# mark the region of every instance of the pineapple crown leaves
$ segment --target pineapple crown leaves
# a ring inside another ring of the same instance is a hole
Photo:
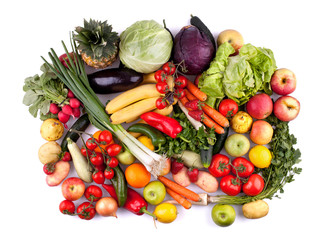
[[[90,19],[89,21],[84,20],[84,27],[77,26],[75,30],[78,33],[74,35],[74,40],[78,41],[78,49],[82,52],[89,56],[90,56],[94,59],[100,60],[104,57],[106,58],[117,53],[118,49],[119,37],[117,32],[112,32],[112,26],[107,23],[107,21],[102,22],[100,21]]]

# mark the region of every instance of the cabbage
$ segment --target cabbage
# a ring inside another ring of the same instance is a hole
[[[158,70],[162,65],[168,61],[170,57],[173,44],[172,37],[170,33],[160,24],[153,20],[145,20],[136,22],[120,34],[119,55],[121,61],[125,66],[134,70],[141,73],[149,73]]]

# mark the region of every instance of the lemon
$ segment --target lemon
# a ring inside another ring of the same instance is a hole
[[[153,213],[157,218],[158,221],[164,223],[170,223],[172,222],[176,219],[177,215],[177,209],[175,205],[170,203],[160,203],[162,204],[157,205]]]
[[[272,155],[268,148],[262,145],[257,145],[253,147],[252,147],[249,152],[249,157],[250,161],[254,164],[255,167],[261,168],[265,168],[269,167],[270,163],[271,163]]]

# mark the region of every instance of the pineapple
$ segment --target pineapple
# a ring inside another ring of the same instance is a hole
[[[76,27],[75,31],[78,33],[74,35],[74,40],[76,40],[78,44],[78,49],[80,53],[82,58],[86,64],[94,68],[98,69],[105,68],[109,66],[116,60],[118,55],[118,51],[119,37],[117,32],[112,32],[112,26],[106,23],[107,21],[102,22],[90,19],[89,23],[84,19],[84,27]]]

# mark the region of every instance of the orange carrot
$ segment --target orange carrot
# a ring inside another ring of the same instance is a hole
[[[186,98],[190,101],[197,99],[197,97],[196,97],[187,89],[185,89]]]
[[[218,124],[211,119],[207,114],[203,114],[202,118],[202,122],[208,127],[211,128],[213,127],[214,128],[216,133],[221,134],[225,133],[224,132],[224,129]]]
[[[180,101],[183,105],[184,107],[186,103],[190,101],[186,98],[188,97],[184,97],[180,99]]]
[[[193,204],[186,199],[187,198],[182,197],[182,196],[171,189],[170,188],[166,188],[167,193],[182,206],[186,209],[190,209],[192,205]]]
[[[169,179],[163,176],[158,176],[158,180],[160,181],[167,187],[179,194],[193,201],[197,201],[196,202],[201,200],[200,196],[196,193],[184,187]]]
[[[203,104],[202,107],[203,111],[216,122],[221,126],[223,127],[227,127],[229,126],[229,122],[227,118],[225,117],[219,112],[215,109],[206,104]]]
[[[186,88],[197,98],[202,101],[206,101],[207,99],[207,95],[203,92],[195,85],[191,81],[187,81],[187,86]]]

